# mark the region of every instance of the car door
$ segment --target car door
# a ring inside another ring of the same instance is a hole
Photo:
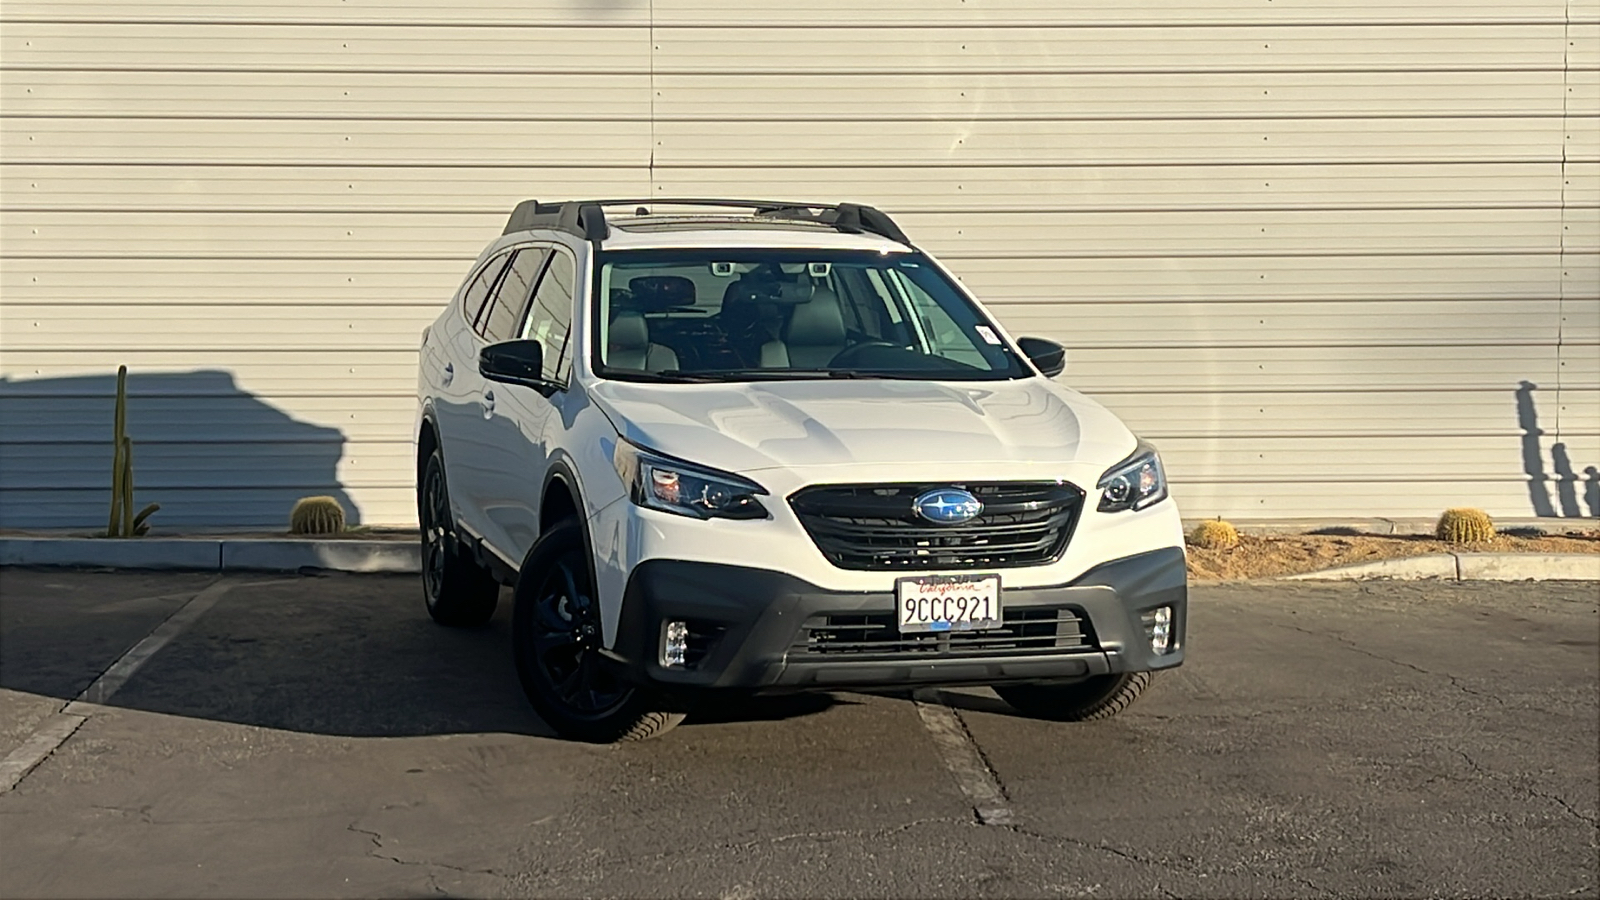
[[[518,428],[519,438],[505,444],[495,487],[499,532],[506,542],[500,546],[520,562],[538,536],[544,481],[550,465],[552,439],[558,437],[563,421],[561,410],[568,401],[572,347],[570,337],[576,302],[577,256],[568,248],[557,244],[550,247],[549,258],[527,304],[515,337],[540,341],[543,349],[543,377],[552,387],[543,390],[517,385],[500,385],[496,410]]]
[[[481,379],[477,401],[477,413],[468,426],[473,453],[461,470],[476,517],[472,527],[511,564],[521,561],[521,549],[532,543],[527,531],[537,531],[537,514],[528,521],[526,492],[538,492],[538,484],[528,486],[527,479],[536,475],[524,463],[530,452],[527,443],[543,434],[542,408],[528,403],[522,394],[540,395],[532,389]],[[502,276],[477,326],[477,348],[520,337],[534,288],[550,254],[549,245],[532,245],[519,248]]]
[[[456,305],[456,314],[447,317],[437,339],[444,351],[432,357],[426,364],[438,366],[438,370],[430,373],[430,381],[435,387],[433,407],[439,430],[453,519],[475,533],[482,533],[480,507],[471,493],[468,474],[481,450],[477,443],[476,421],[481,418],[480,403],[484,383],[477,370],[477,356],[481,340],[477,333],[478,323],[514,252],[507,250],[491,257],[469,280]]]

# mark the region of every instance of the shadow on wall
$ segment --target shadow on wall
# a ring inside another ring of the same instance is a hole
[[[359,524],[359,512],[337,480],[345,437],[339,430],[302,422],[241,390],[227,371],[145,373],[129,371],[127,431],[133,443],[134,509],[155,501],[163,508],[151,518],[152,534],[205,526],[238,526],[285,531],[291,506],[301,496],[323,494],[335,497],[345,506],[348,523]],[[0,528],[104,529],[109,511],[116,376],[106,375],[33,379],[0,378]]]
[[[1581,477],[1575,473],[1565,442],[1558,442],[1550,446],[1557,504],[1552,501],[1549,484],[1553,479],[1545,472],[1542,443],[1543,432],[1539,427],[1533,393],[1539,388],[1534,382],[1522,381],[1516,391],[1518,418],[1522,433],[1521,442],[1524,470],[1528,477],[1528,489],[1534,514],[1539,517],[1600,517],[1600,469],[1593,465],[1586,466]],[[1580,483],[1583,494],[1581,506],[1579,495]],[[1587,505],[1587,514],[1581,507]]]

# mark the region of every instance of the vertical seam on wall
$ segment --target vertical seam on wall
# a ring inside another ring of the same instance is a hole
[[[656,194],[655,173],[656,128],[655,90],[655,47],[654,0],[649,0],[648,9],[648,41],[647,45],[649,74],[648,78],[649,128],[649,149],[647,171],[648,190],[646,196],[652,199]]]
[[[1564,7],[1564,26],[1562,34],[1563,68],[1563,79],[1561,83],[1562,99],[1560,189],[1560,214],[1558,226],[1558,277],[1556,355],[1556,378],[1554,432],[1555,442],[1561,442],[1561,422],[1564,355],[1565,289],[1569,273],[1565,241],[1567,230],[1569,172],[1568,167],[1568,149],[1572,124],[1570,117],[1571,72],[1570,51],[1571,43],[1571,0],[1566,0]]]

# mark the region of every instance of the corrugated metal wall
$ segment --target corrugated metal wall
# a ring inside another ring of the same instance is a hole
[[[102,522],[107,501],[112,372],[129,365],[139,499],[163,502],[158,524],[282,524],[295,496],[335,491],[369,524],[413,521],[410,442],[416,338],[517,199],[593,195],[773,195],[872,202],[892,212],[1019,331],[1056,337],[1073,349],[1067,380],[1100,398],[1163,448],[1187,514],[1247,517],[1420,516],[1465,503],[1502,515],[1598,513],[1600,452],[1600,0],[1086,0],[818,0],[805,4],[727,0],[353,0],[137,2],[7,0],[1,10],[0,525],[77,526]]]

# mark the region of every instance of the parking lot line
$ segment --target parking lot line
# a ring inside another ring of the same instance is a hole
[[[145,637],[122,655],[98,678],[64,709],[65,713],[85,715],[90,713],[80,707],[84,704],[104,704],[126,683],[131,676],[162,648],[214,605],[235,584],[218,579],[176,610]]]
[[[117,659],[79,695],[50,716],[20,745],[0,761],[0,794],[9,792],[31,771],[71,737],[81,725],[115,694],[148,660],[217,603],[220,598],[234,587],[273,582],[253,582],[248,584],[219,580],[204,588],[155,627],[150,633]]]
[[[971,803],[979,821],[987,825],[1014,825],[1012,809],[995,775],[984,760],[970,734],[955,712],[944,703],[937,690],[920,690],[914,693],[914,703],[925,727],[958,786]]]
[[[69,738],[86,720],[85,716],[68,714],[60,711],[54,713],[21,744],[0,761],[0,793],[8,792],[29,772]]]

